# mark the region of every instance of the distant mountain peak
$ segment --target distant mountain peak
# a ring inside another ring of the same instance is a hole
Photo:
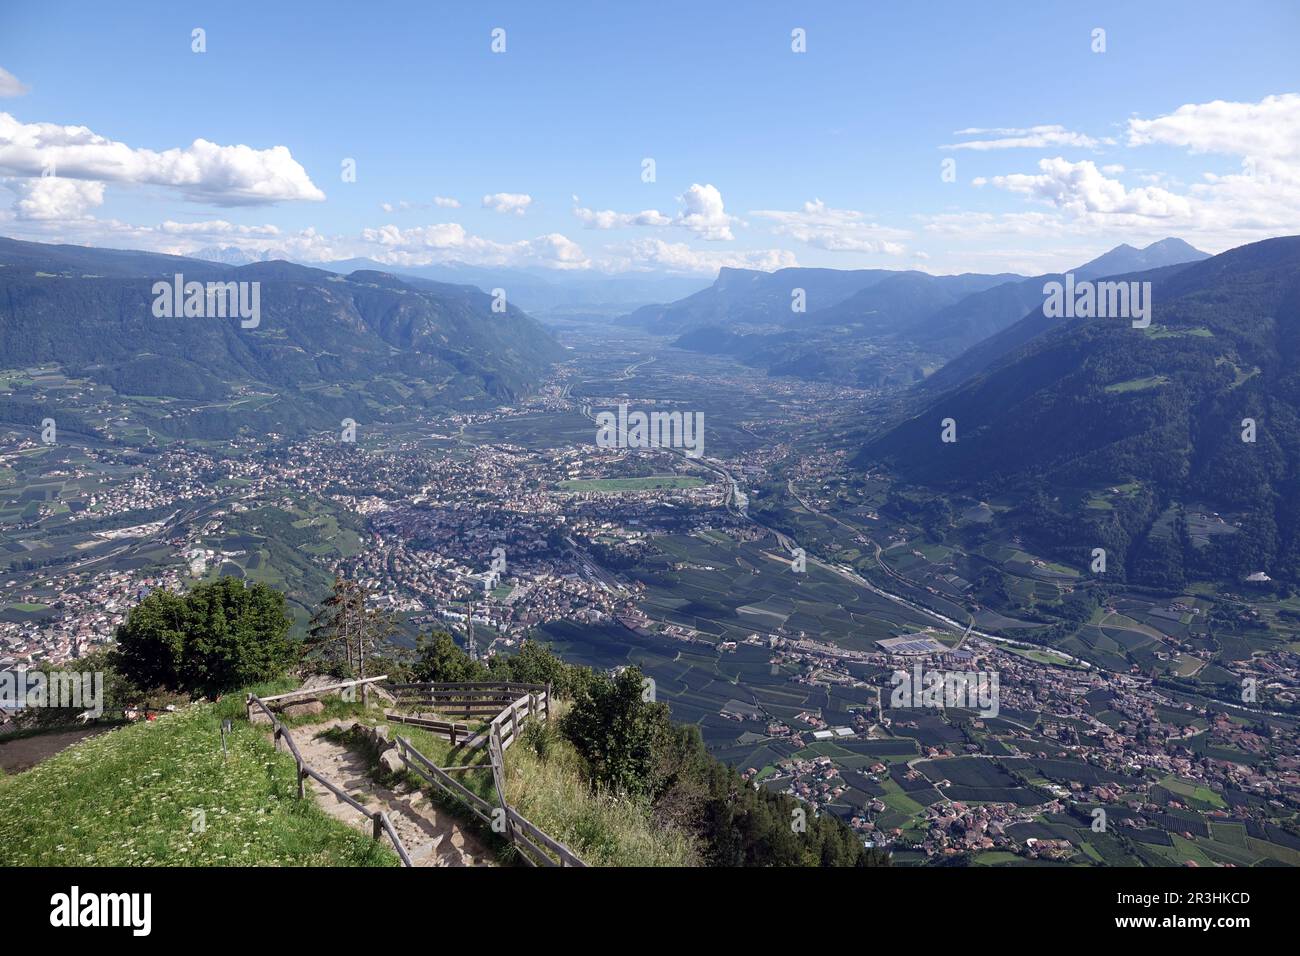
[[[1180,238],[1169,237],[1150,244],[1144,248],[1138,248],[1126,243],[1122,243],[1100,256],[1072,270],[1075,275],[1096,277],[1125,274],[1208,259],[1210,254],[1198,250]]]
[[[1147,246],[1144,251],[1148,251],[1156,249],[1179,249],[1189,251],[1201,255],[1206,255],[1195,248],[1185,241],[1177,237],[1169,237],[1154,242]]]
[[[234,246],[221,247],[217,246],[207,246],[189,255],[191,258],[237,266],[241,266],[263,261],[287,258],[284,254],[274,251],[268,251],[252,254],[245,250]]]

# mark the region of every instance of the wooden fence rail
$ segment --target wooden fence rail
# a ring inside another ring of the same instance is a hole
[[[348,688],[361,686],[387,680],[387,674],[374,677],[350,680],[327,686],[307,688],[303,688],[277,695],[260,698],[263,703],[267,703],[289,699],[302,696],[310,696]]]
[[[305,795],[305,779],[309,777],[315,780],[344,802],[372,821],[372,838],[378,841],[383,833],[387,834],[404,866],[409,867],[413,865],[390,820],[383,811],[370,811],[351,796],[306,764],[289,731],[280,721],[262,698],[249,693],[247,703],[250,710],[255,706],[261,709],[269,719],[274,730],[274,746],[278,751],[280,739],[284,739],[297,764],[298,798],[302,799]]]
[[[464,804],[485,823],[491,826],[493,821],[492,805],[459,783],[417,750],[406,738],[396,735],[395,739],[398,746],[399,755],[408,767],[431,784],[439,788]]]
[[[476,766],[437,768],[404,737],[397,736],[399,754],[409,768],[445,793],[468,806],[474,814],[518,849],[520,859],[529,866],[587,866],[570,848],[545,833],[510,806],[506,800],[504,753],[518,738],[529,720],[546,723],[551,717],[552,686],[512,682],[418,683],[386,686],[402,705],[431,705],[441,714],[475,716],[489,712],[494,715],[483,730],[465,742],[467,746],[488,746],[489,763]],[[464,772],[475,769],[492,771],[498,806],[493,805],[449,776],[450,772]],[[387,717],[420,726],[429,725],[438,729],[449,721],[387,713]]]
[[[462,685],[448,684],[391,684],[385,686],[401,707],[427,707],[444,716],[487,719],[500,713],[504,707],[517,701],[521,696],[534,695],[543,700],[549,717],[550,687],[542,684],[468,682]]]
[[[587,866],[568,846],[553,838],[509,806],[505,793],[504,752],[517,740],[528,721],[549,722],[551,715],[551,685],[509,682],[426,683],[385,685],[401,705],[430,705],[446,716],[493,716],[476,735],[468,724],[386,711],[386,719],[413,725],[471,747],[487,745],[490,759],[488,764],[440,768],[417,750],[406,737],[395,735],[398,754],[407,769],[459,802],[518,849],[520,859],[529,866],[583,867]],[[250,716],[256,706],[271,721],[276,749],[283,738],[298,766],[298,798],[305,796],[305,780],[310,777],[373,822],[372,835],[377,840],[386,832],[405,866],[413,865],[387,815],[380,811],[372,812],[305,763],[289,731],[270,708],[266,700],[281,700],[385,680],[380,677],[264,698],[249,693],[247,704]],[[477,770],[491,770],[499,806],[494,806],[449,775]]]
[[[548,685],[540,694],[529,692],[516,699],[498,713],[489,724],[489,733],[497,732],[503,753],[517,740],[522,726],[530,717],[544,723],[550,718],[550,689]]]
[[[469,724],[408,715],[385,709],[384,714],[386,720],[419,727],[436,736],[447,738],[454,749],[459,742],[467,744],[474,733]]]
[[[389,684],[385,686],[401,707],[429,707],[442,717],[491,718],[488,729],[466,739],[466,746],[479,747],[484,745],[492,728],[496,727],[500,732],[503,752],[514,743],[525,721],[530,718],[543,722],[549,721],[551,716],[552,688],[550,684],[467,682],[461,684],[428,682],[417,684]],[[442,736],[450,737],[454,745],[465,725],[457,725],[455,731],[440,725],[455,723],[428,717],[400,715],[390,710],[385,713],[390,719],[428,728]]]
[[[351,680],[321,687],[302,688],[282,694],[259,698],[264,710],[270,712],[269,704],[273,702],[280,703],[298,698],[310,698],[337,691],[344,691],[350,688],[360,687],[363,695],[363,701],[368,704],[370,685],[387,679],[387,675],[381,675],[376,677]],[[250,693],[247,708],[248,719],[252,722],[254,712]]]
[[[410,689],[431,690],[453,690],[457,691],[492,690],[514,691],[541,690],[545,685],[532,683],[501,681],[469,681],[465,682],[435,682],[391,683],[386,686],[390,690],[406,690]]]
[[[420,752],[405,737],[395,736],[399,754],[409,769],[454,799],[464,803],[472,813],[520,850],[520,859],[529,866],[566,867],[587,867],[580,857],[564,844],[548,835],[507,804],[504,789],[504,762],[499,738],[494,732],[489,739],[490,764],[471,767],[439,768]],[[448,771],[488,770],[492,770],[500,806],[494,806],[449,776]]]

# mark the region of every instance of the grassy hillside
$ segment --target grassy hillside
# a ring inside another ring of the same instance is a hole
[[[26,772],[6,778],[0,790],[0,865],[100,866],[191,865],[392,866],[399,861],[389,849],[319,811],[313,802],[296,800],[295,764],[288,754],[274,752],[263,729],[236,719],[226,761],[222,759],[220,720],[241,703],[239,697],[229,697],[219,705],[202,704],[83,741]]]
[[[693,866],[702,864],[690,835],[676,828],[655,824],[649,807],[638,801],[591,790],[584,775],[582,761],[574,747],[550,726],[529,725],[518,744],[505,752],[507,800],[517,811],[548,834],[566,844],[590,866]],[[458,774],[459,782],[493,804],[497,797],[485,749],[466,757],[463,751],[453,758],[448,742],[410,725],[392,724],[389,731],[407,738],[421,753],[439,765],[483,763],[484,771]],[[568,702],[555,702],[556,720],[569,708]],[[423,784],[419,778],[411,776],[412,783]],[[438,799],[436,789],[424,787]],[[467,811],[463,819],[473,819]]]
[[[312,801],[297,801],[293,758],[270,747],[265,726],[251,726],[243,719],[242,694],[229,696],[219,705],[203,704],[81,742],[22,774],[0,777],[0,865],[193,866],[257,865],[390,866],[398,862],[390,848],[321,813]],[[529,734],[507,753],[508,799],[523,815],[570,846],[591,865],[676,866],[700,863],[689,836],[679,831],[655,826],[647,809],[636,802],[590,791],[574,748],[556,734],[544,734],[545,744]],[[484,751],[451,759],[448,743],[411,726],[395,725],[420,751],[438,764],[484,762],[484,772],[461,775],[463,784],[495,803],[496,795]],[[228,761],[221,758],[220,727],[223,717],[233,718]],[[351,705],[341,705],[318,717],[351,716],[376,724]],[[205,828],[194,824],[200,809]]]

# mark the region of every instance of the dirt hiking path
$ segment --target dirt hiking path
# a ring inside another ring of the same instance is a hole
[[[417,789],[407,791],[404,783],[396,791],[379,785],[370,776],[371,765],[364,755],[318,735],[333,728],[348,729],[353,721],[336,719],[328,722],[291,728],[304,762],[372,811],[381,810],[387,814],[414,866],[423,867],[496,865],[492,853],[450,813],[432,804],[427,794]],[[306,783],[321,808],[330,815],[366,833],[371,833],[372,822],[308,777]]]

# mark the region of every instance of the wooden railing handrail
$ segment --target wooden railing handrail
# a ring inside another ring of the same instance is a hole
[[[390,683],[387,688],[392,689],[430,688],[435,689],[497,689],[518,690],[522,689],[535,690],[544,690],[547,685],[521,682],[503,681],[468,681],[466,682],[422,682]]]
[[[388,835],[404,865],[409,868],[414,866],[407,852],[401,842],[390,820],[384,811],[375,811],[374,819],[380,824]]]
[[[526,694],[510,703],[490,722],[490,726],[500,728],[508,719],[514,724],[517,720],[517,715],[521,707],[530,707],[530,701],[533,695]]]
[[[387,834],[404,866],[412,868],[413,864],[386,814],[382,811],[371,811],[305,762],[287,727],[279,720],[262,698],[250,692],[247,703],[250,707],[255,704],[269,717],[273,728],[274,740],[284,739],[295,759],[297,768],[299,799],[304,796],[303,781],[307,776],[315,780],[337,797],[372,821],[372,838],[378,840],[381,831]],[[362,683],[382,678],[375,678],[352,683]]]
[[[395,737],[399,747],[399,754],[410,767],[412,760],[421,766],[415,769],[424,771],[422,775],[465,802],[478,816],[490,824],[492,806],[449,776],[415,748],[409,740],[399,735]]]
[[[399,754],[408,767],[450,795],[463,801],[481,819],[491,824],[497,812],[504,812],[506,839],[520,849],[519,860],[530,866],[586,866],[579,856],[562,842],[552,838],[507,803],[504,790],[504,751],[518,736],[521,724],[531,717],[544,720],[550,716],[550,685],[520,685],[525,692],[507,703],[475,739],[488,743],[490,762],[484,765],[438,768],[414,747],[406,737],[396,736]],[[464,772],[491,769],[500,806],[496,807],[450,777],[447,771]]]
[[[481,696],[523,692],[521,696],[493,703],[505,702],[481,734],[489,744],[490,763],[477,767],[439,768],[416,749],[406,737],[395,736],[399,755],[408,768],[464,803],[479,817],[491,825],[495,810],[504,810],[507,838],[520,850],[520,859],[530,866],[587,866],[568,846],[549,836],[507,804],[504,789],[504,750],[518,738],[521,725],[531,717],[540,720],[550,719],[551,685],[510,682],[467,682],[463,684],[443,683],[441,695],[432,693],[432,684],[389,685],[389,689],[416,688],[447,698],[457,697],[457,693]],[[303,780],[310,777],[337,797],[373,821],[373,838],[377,840],[381,832],[387,834],[405,867],[413,865],[386,813],[370,810],[305,763],[289,731],[267,704],[267,700],[280,700],[383,680],[386,676],[346,682],[330,687],[314,688],[263,699],[250,692],[246,705],[259,707],[270,720],[276,741],[283,737],[297,762],[300,798],[304,795]],[[447,771],[462,772],[474,769],[492,769],[500,807],[495,807],[452,778]],[[459,728],[466,726],[434,721]]]
[[[303,688],[293,691],[260,699],[264,702],[279,701],[299,696],[305,696],[324,693],[353,686],[358,686],[388,679],[386,674],[381,676],[351,680],[332,685],[309,688]],[[250,698],[255,695],[249,694]]]

